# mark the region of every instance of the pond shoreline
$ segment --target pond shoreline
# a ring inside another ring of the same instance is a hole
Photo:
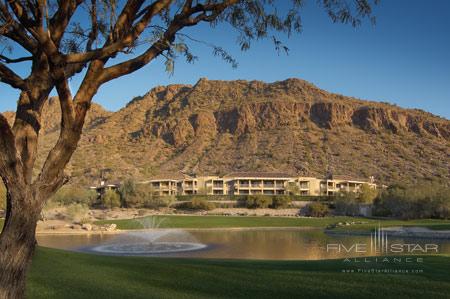
[[[77,231],[70,230],[58,231],[60,230],[50,231],[37,231],[35,235],[100,235],[104,234],[111,235],[124,233],[131,232],[141,232],[155,230],[169,230],[178,231],[176,230],[191,231],[243,231],[266,230],[294,230],[298,231],[311,230],[324,230],[320,227],[309,226],[305,226],[297,227],[287,226],[285,227],[230,227],[200,228],[159,228],[137,229],[119,229],[112,231],[97,231],[75,230]]]

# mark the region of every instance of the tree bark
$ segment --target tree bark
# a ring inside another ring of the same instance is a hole
[[[7,194],[8,198],[7,210],[5,222],[0,238],[0,299],[11,299],[24,298],[25,292],[26,277],[27,269],[34,251],[36,243],[35,236],[36,225],[39,215],[40,208],[36,205],[37,201],[30,188],[25,188],[25,190],[21,190],[17,188],[10,187]]]
[[[14,124],[12,128],[16,139],[16,149],[19,153],[24,167],[23,166],[24,175],[28,183],[31,183],[32,179],[33,169],[36,158],[38,142],[39,132],[41,126],[40,121],[40,117],[42,106],[37,109],[35,108],[33,102],[37,102],[30,99],[28,92],[23,91],[20,95],[19,102]]]

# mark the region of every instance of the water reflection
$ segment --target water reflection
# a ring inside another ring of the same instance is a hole
[[[327,235],[320,229],[307,229],[301,230],[284,228],[279,229],[235,230],[188,230],[198,242],[209,245],[206,249],[181,253],[161,254],[157,256],[214,258],[259,259],[275,259],[279,260],[290,259],[313,260],[374,255],[369,252],[365,254],[352,252],[348,253],[327,252],[326,243],[340,243],[349,248],[356,243],[370,243],[370,238],[366,236],[347,236]],[[83,250],[83,248],[92,247],[104,244],[109,244],[121,237],[117,235],[107,235],[94,234],[90,235],[41,235],[37,237],[39,244],[43,246],[72,250]],[[438,243],[440,253],[450,254],[450,240],[438,240],[391,238],[391,242],[409,243],[413,242],[421,244],[426,243]]]

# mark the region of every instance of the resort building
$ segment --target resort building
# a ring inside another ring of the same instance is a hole
[[[356,192],[360,189],[362,185],[367,184],[372,188],[376,188],[372,177],[368,180],[356,179],[345,177],[331,177],[324,179],[312,177],[298,177],[286,173],[256,172],[233,172],[221,177],[217,176],[190,176],[182,173],[159,175],[141,183],[151,184],[154,190],[154,194],[162,196],[177,195],[192,195],[196,194],[207,195],[275,195],[292,194],[308,196],[331,196],[341,191]]]
[[[140,184],[150,184],[152,188],[154,195],[163,196],[179,195],[180,194],[184,195],[187,194],[196,194],[198,189],[196,183],[191,177],[181,173],[176,173],[174,174],[164,174],[158,175],[146,181],[140,182]],[[184,193],[184,189],[187,193]]]
[[[223,177],[223,180],[226,180],[228,186],[227,193],[222,193],[225,194],[243,195],[252,194],[275,195],[286,194],[286,190],[287,183],[293,178],[289,174],[283,173],[250,172],[234,172]]]
[[[108,190],[115,190],[119,189],[120,185],[120,183],[118,182],[108,182],[104,180],[101,180],[99,185],[95,186],[91,186],[90,189],[96,191],[98,196],[99,197],[103,196]]]

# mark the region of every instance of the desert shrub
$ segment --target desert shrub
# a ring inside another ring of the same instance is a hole
[[[329,209],[328,205],[325,204],[320,202],[315,202],[308,204],[306,207],[306,215],[313,217],[324,217],[328,215],[329,213]]]
[[[420,182],[414,185],[400,185],[398,184],[389,186],[386,190],[383,190],[374,202],[374,215],[381,216],[387,216],[405,219],[424,218],[433,218],[446,219],[450,218],[450,187],[442,182]]]
[[[78,203],[74,203],[69,205],[68,204],[66,211],[68,219],[74,222],[78,222],[83,223],[81,222],[86,222],[87,216],[89,209],[86,205]]]
[[[258,195],[248,195],[245,199],[245,203],[246,207],[250,209],[263,208],[268,208],[273,202],[271,197],[270,196]]]
[[[167,207],[177,200],[174,195],[162,196],[155,194],[155,189],[149,184],[135,184],[131,181],[130,181],[122,186],[124,187],[118,190],[121,196],[122,205],[126,207],[157,209],[161,207]]]
[[[146,208],[153,209],[157,209],[163,207],[168,207],[173,203],[177,200],[176,199],[175,196],[150,196],[148,195],[144,197],[144,207]]]
[[[103,195],[101,201],[102,199],[102,206],[105,208],[109,208],[111,209],[115,207],[120,207],[121,203],[119,194],[116,191],[112,190],[107,190]]]
[[[360,201],[359,201],[356,193],[352,192],[340,192],[335,198],[334,202],[335,206],[335,212],[337,215],[352,216],[357,216],[359,213],[359,209]]]
[[[282,195],[277,195],[272,198],[272,203],[270,206],[271,208],[278,209],[288,208],[290,205],[292,201],[292,200],[290,196]]]
[[[96,201],[97,195],[96,191],[78,187],[76,186],[63,186],[50,200],[64,206],[67,206],[73,204],[81,204],[85,205],[90,206]]]
[[[190,202],[191,204],[192,209],[209,210],[211,210],[215,208],[215,204],[211,202],[201,199],[194,199]]]
[[[181,209],[198,210],[207,210],[205,211],[211,210],[215,208],[215,204],[201,198],[193,198],[192,201],[186,202],[178,205],[177,208]]]
[[[217,202],[219,203],[215,203],[216,208],[222,208],[227,209],[236,208],[237,206],[237,204],[233,202],[227,202],[225,203],[221,202]]]
[[[119,190],[119,192],[121,199],[122,206],[127,207],[142,208],[146,206],[146,202],[152,202],[154,197],[156,197],[154,189],[150,184],[135,184],[131,180],[123,184]]]

